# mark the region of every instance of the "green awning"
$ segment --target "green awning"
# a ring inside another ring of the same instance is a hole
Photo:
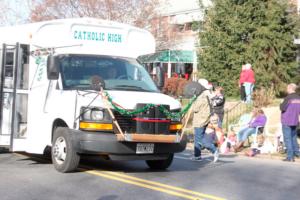
[[[156,63],[161,62],[166,63],[170,61],[170,62],[175,63],[193,63],[194,61],[194,57],[193,59],[194,54],[193,51],[183,50],[166,50],[158,52],[157,52],[153,54],[149,54],[141,56],[138,59],[143,63]]]

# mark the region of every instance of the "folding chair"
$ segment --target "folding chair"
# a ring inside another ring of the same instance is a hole
[[[256,130],[255,133],[251,135],[253,137],[253,141],[251,145],[253,147],[259,147],[260,145],[260,143],[259,145],[257,141],[257,137],[260,133],[261,135],[262,133],[265,138],[264,127],[265,126],[258,126],[257,128],[256,126]],[[248,141],[250,145],[250,143],[249,138],[251,137],[248,137]]]

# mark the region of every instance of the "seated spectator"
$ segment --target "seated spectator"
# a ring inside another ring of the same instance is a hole
[[[226,153],[230,152],[231,148],[235,145],[236,145],[237,139],[236,140],[236,135],[235,133],[231,131],[231,133],[230,131],[227,135],[227,137],[225,137],[224,141],[221,145],[220,149],[220,153]]]
[[[256,132],[256,128],[259,127],[264,127],[266,123],[267,119],[262,109],[256,108],[254,108],[253,112],[252,119],[248,125],[248,126],[244,128],[239,131],[237,136],[238,138],[238,144],[233,147],[235,151],[236,152],[241,150],[244,144],[248,137]]]

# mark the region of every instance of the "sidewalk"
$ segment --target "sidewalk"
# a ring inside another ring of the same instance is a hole
[[[278,160],[283,161],[281,160],[285,159],[285,154],[278,154],[280,153],[274,154],[256,154],[255,156],[251,157],[250,157],[245,154],[250,148],[245,148],[242,152],[234,153],[235,152],[230,152],[226,154],[220,154],[220,157],[224,156],[228,156],[233,155],[246,157],[250,158],[263,159]],[[187,145],[186,149],[193,151],[194,149],[194,147],[193,143],[187,143]],[[300,163],[300,158],[295,158],[295,163]]]

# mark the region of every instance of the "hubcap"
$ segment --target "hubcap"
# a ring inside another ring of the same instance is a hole
[[[55,160],[58,164],[62,164],[65,161],[67,153],[66,148],[66,142],[64,138],[62,137],[58,137],[55,142],[53,149],[53,153]]]

